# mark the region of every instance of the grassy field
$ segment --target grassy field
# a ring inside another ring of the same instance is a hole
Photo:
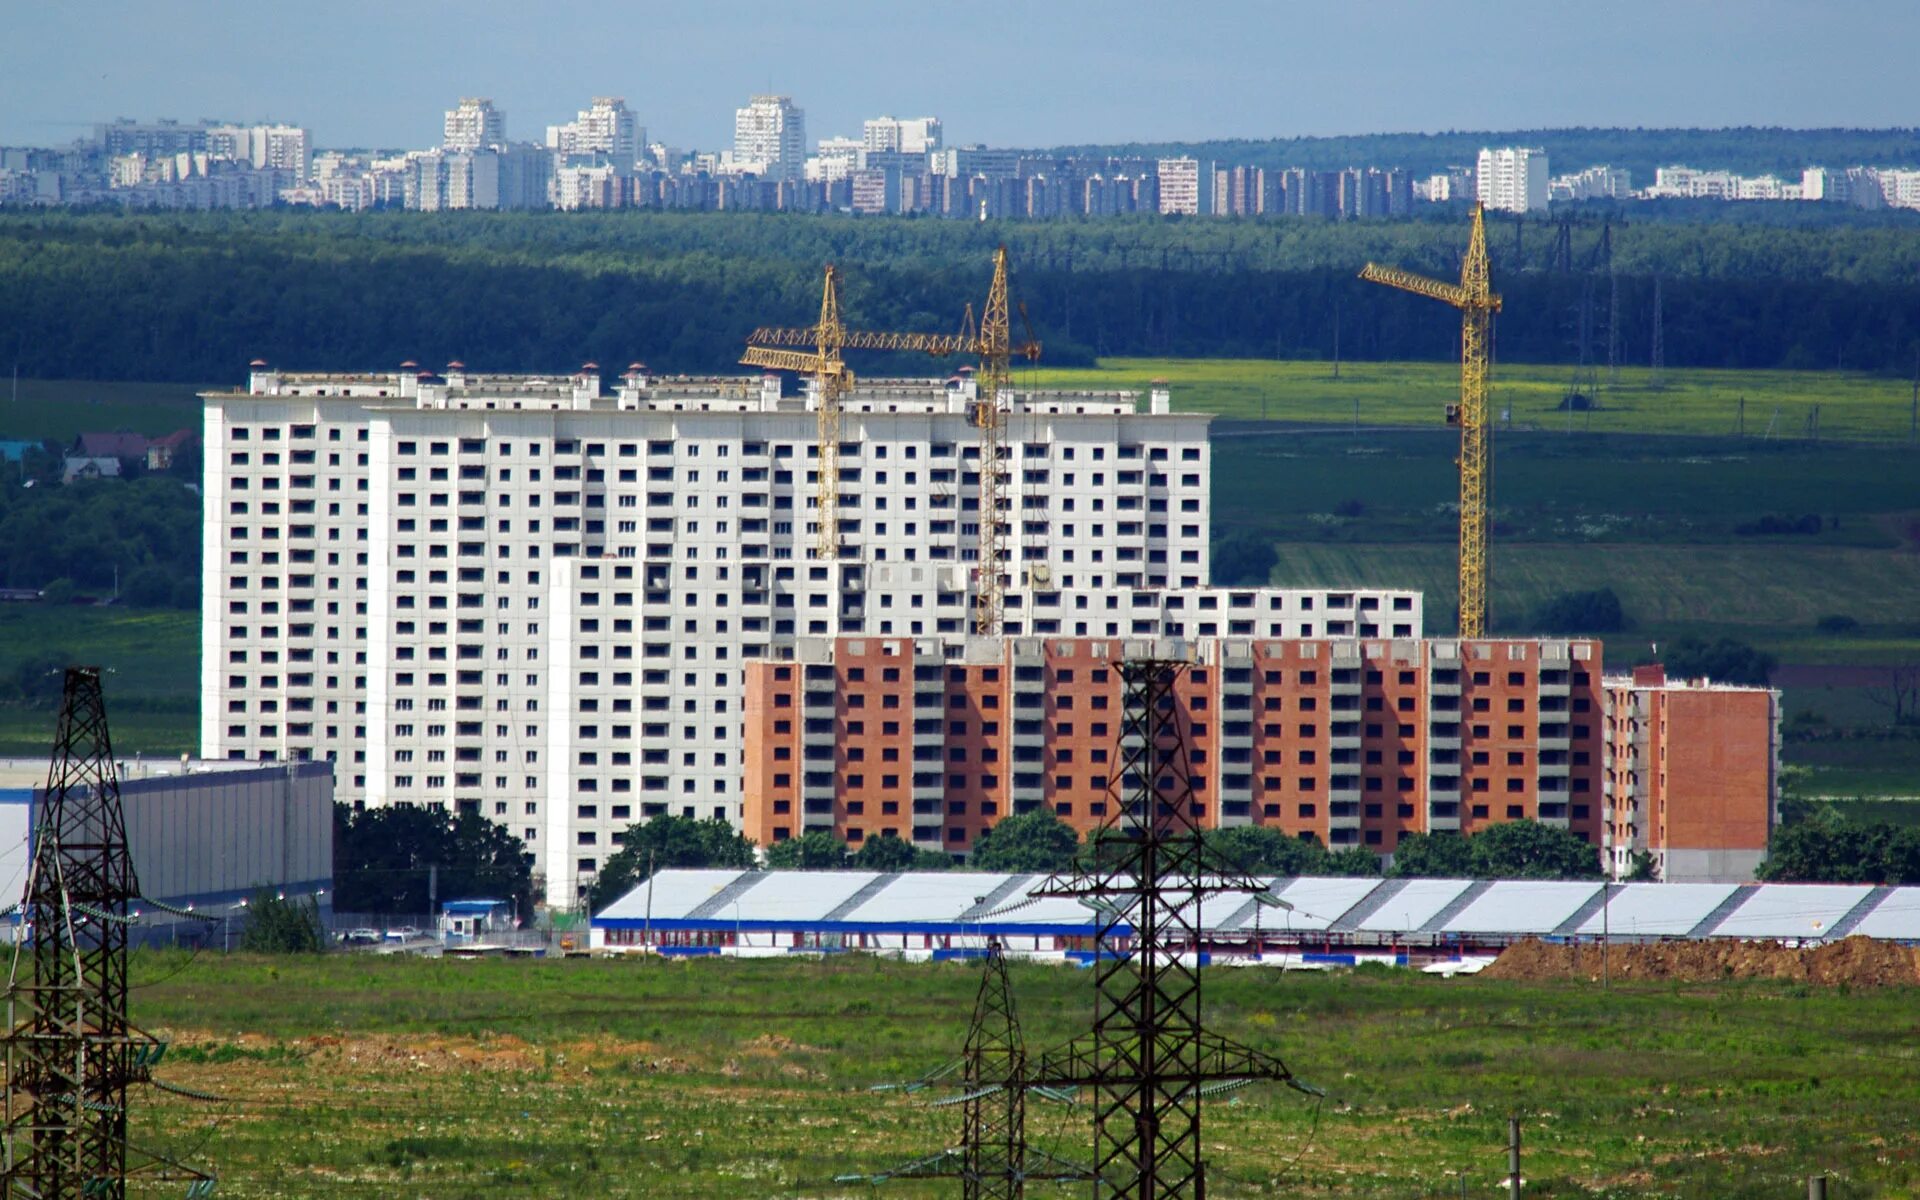
[[[1650,389],[1645,368],[1624,368],[1618,389],[1602,389],[1599,411],[1569,414],[1559,409],[1573,375],[1572,367],[1500,363],[1495,370],[1494,411],[1504,427],[1594,432],[1733,435],[1741,429],[1741,399],[1745,399],[1744,430],[1755,437],[1796,438],[1807,436],[1809,415],[1817,405],[1820,437],[1906,441],[1911,424],[1912,382],[1856,372],[1669,369],[1662,389]],[[1095,368],[1021,370],[1015,381],[1021,386],[1145,389],[1153,379],[1164,378],[1172,385],[1176,410],[1206,411],[1243,419],[1280,420],[1339,425],[1423,425],[1440,423],[1446,403],[1458,400],[1458,365],[1446,363],[1343,363],[1337,381],[1328,362],[1108,358]]]
[[[1611,586],[1639,627],[1634,635],[1614,635],[1607,640],[1623,652],[1645,651],[1647,638],[1684,631],[1730,635],[1788,650],[1817,647],[1820,661],[1871,661],[1920,632],[1920,557],[1899,551],[1844,547],[1611,545],[1603,547],[1495,543],[1490,563],[1496,628],[1528,631],[1527,618],[1542,602],[1562,592]],[[1451,546],[1282,543],[1275,577],[1300,586],[1394,585],[1424,589],[1430,626],[1444,628],[1457,600],[1457,563]],[[1818,636],[1812,626],[1821,614],[1842,612],[1856,617],[1870,632],[1845,640]],[[1876,638],[1870,631],[1877,625],[1909,631],[1907,637]]]
[[[185,427],[198,433],[202,422],[202,406],[196,394],[210,385],[20,379],[16,401],[11,378],[0,381],[0,436],[23,440],[54,439],[68,442],[79,433],[127,431],[159,436]]]
[[[109,671],[106,683],[116,753],[170,756],[198,750],[199,619],[196,613],[168,610],[137,610],[119,607],[53,607],[37,605],[0,605],[0,678],[10,678],[22,662],[55,651],[72,661],[101,665]],[[53,734],[54,714],[50,709],[0,703],[0,755],[44,756]]]
[[[138,1137],[215,1166],[224,1197],[637,1196],[707,1200],[870,1196],[866,1185],[833,1183],[835,1174],[878,1171],[951,1144],[960,1115],[867,1086],[916,1077],[958,1051],[977,984],[977,968],[866,960],[685,963],[220,959],[160,957],[139,962],[134,1019],[175,1041],[160,1078],[229,1098],[216,1106],[150,1093],[133,1121]],[[1523,1115],[1529,1196],[1702,1198],[1799,1195],[1807,1173],[1832,1172],[1837,1196],[1911,1196],[1920,1185],[1920,1134],[1909,1117],[1920,1036],[1913,990],[1823,992],[1782,984],[1521,984],[1364,971],[1335,977],[1220,970],[1206,976],[1210,1027],[1285,1058],[1297,1074],[1329,1091],[1324,1108],[1290,1090],[1260,1085],[1211,1104],[1204,1129],[1211,1195],[1239,1198],[1298,1192],[1353,1199],[1493,1194],[1505,1171],[1505,1117]],[[1013,976],[1031,1050],[1054,1045],[1086,1027],[1090,977],[1067,968],[1016,965]],[[1033,1103],[1029,1142],[1084,1160],[1089,1137],[1086,1113]],[[906,1199],[956,1194],[956,1183],[891,1181],[882,1194]],[[1037,1184],[1030,1195],[1084,1196],[1084,1190]]]

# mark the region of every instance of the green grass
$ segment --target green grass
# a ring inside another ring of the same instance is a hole
[[[1450,363],[1346,363],[1335,381],[1330,363],[1266,360],[1109,358],[1094,368],[1020,370],[1015,381],[1021,386],[1144,389],[1157,377],[1171,382],[1176,410],[1213,412],[1230,417],[1344,425],[1364,425],[1432,425],[1442,421],[1445,404],[1458,400],[1458,366]],[[1821,437],[1868,440],[1906,440],[1910,434],[1911,381],[1855,372],[1676,369],[1666,372],[1666,388],[1650,390],[1645,368],[1623,368],[1620,388],[1602,391],[1600,411],[1573,414],[1570,427],[1576,431],[1730,435],[1738,431],[1740,399],[1745,398],[1745,431],[1751,435],[1798,438],[1806,435],[1809,412],[1818,404]],[[1557,410],[1574,374],[1571,366],[1500,363],[1495,368],[1494,412],[1506,426],[1558,430],[1569,428],[1568,414]]]
[[[11,678],[24,661],[58,650],[74,661],[103,666],[116,753],[172,756],[198,750],[199,614],[173,610],[138,610],[115,606],[107,607],[12,604],[0,606],[0,679]],[[43,756],[52,739],[54,715],[50,709],[0,703],[0,755]]]
[[[1920,740],[1859,740],[1792,742],[1783,747],[1783,762],[1808,768],[1807,778],[1795,788],[1801,795],[1850,798],[1909,798],[1920,802]]]
[[[421,1196],[857,1197],[866,1187],[831,1182],[836,1173],[876,1171],[951,1144],[960,1114],[866,1087],[914,1077],[958,1051],[976,987],[977,969],[841,958],[825,962],[441,962],[367,958],[264,962],[206,957],[190,964],[148,957],[136,967],[134,1019],[195,1049],[162,1064],[160,1078],[232,1097],[222,1106],[148,1093],[133,1118],[137,1137],[212,1163],[224,1197]],[[1228,1198],[1300,1192],[1366,1200],[1429,1195],[1492,1194],[1504,1172],[1505,1116],[1524,1115],[1529,1195],[1706,1198],[1795,1194],[1807,1173],[1832,1172],[1839,1195],[1907,1196],[1920,1186],[1920,1140],[1909,1117],[1919,1049],[1912,990],[1825,992],[1792,985],[1518,984],[1365,971],[1332,977],[1221,970],[1206,975],[1210,1027],[1273,1053],[1331,1094],[1317,1121],[1310,1099],[1264,1084],[1211,1104],[1204,1129],[1211,1194]],[[1016,965],[1013,976],[1031,1050],[1054,1045],[1085,1028],[1091,978],[1073,969]],[[1084,1159],[1087,1116],[1033,1102],[1029,1140]],[[954,1195],[955,1182],[892,1181],[884,1194],[905,1199]],[[1086,1194],[1039,1185],[1032,1196]]]
[[[20,379],[17,403],[13,399],[11,378],[0,379],[0,437],[23,440],[55,439],[66,443],[82,432],[137,432],[156,437],[183,428],[199,433],[202,423],[202,406],[196,394],[210,385],[133,382]]]
[[[1821,613],[1846,612],[1868,625],[1915,622],[1915,597],[1920,595],[1920,558],[1902,552],[1848,547],[1611,545],[1590,547],[1496,542],[1490,555],[1495,627],[1527,630],[1527,617],[1544,601],[1562,592],[1612,587],[1636,624],[1653,631],[1690,629],[1742,636],[1765,643],[1783,626],[1810,630]],[[1457,565],[1453,547],[1442,545],[1360,545],[1281,543],[1274,579],[1291,586],[1403,586],[1424,590],[1430,628],[1444,629],[1457,599]],[[1816,639],[1809,633],[1806,645],[1820,644],[1828,661],[1855,652],[1870,660],[1885,646],[1909,644],[1910,639]],[[1644,631],[1607,639],[1624,650],[1648,639]]]

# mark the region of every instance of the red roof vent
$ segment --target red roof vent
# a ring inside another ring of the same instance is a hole
[[[256,358],[249,363],[250,368],[264,368],[268,365],[266,361],[262,359]]]
[[[646,364],[636,361],[629,364],[628,371],[640,371],[645,369],[645,365]]]
[[[597,363],[590,361],[583,364],[581,368],[582,372],[591,371],[596,371],[599,369]]]
[[[447,365],[449,369],[459,370],[464,369],[465,364],[458,360],[452,360]]]
[[[400,364],[401,369],[413,369],[418,367],[418,363],[412,360],[407,360]]]
[[[973,366],[964,366],[964,365],[958,368],[958,373],[962,375],[970,375],[975,372]]]

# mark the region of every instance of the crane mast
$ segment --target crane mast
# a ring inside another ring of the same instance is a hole
[[[836,267],[830,264],[826,267],[819,323],[794,332],[805,336],[779,345],[810,345],[812,353],[774,348],[756,341],[761,331],[749,338],[749,346],[741,360],[742,364],[812,374],[817,382],[816,559],[838,559],[840,552],[838,504],[841,399],[853,388],[854,376],[841,359],[848,336],[840,318]]]
[[[971,418],[979,432],[980,472],[978,559],[978,581],[975,594],[974,633],[988,637],[999,632],[1002,610],[1002,545],[1000,521],[1002,448],[1001,396],[1010,394],[1011,325],[1008,305],[1007,252],[1003,244],[996,252],[994,274],[977,333],[981,364]]]
[[[1460,428],[1459,581],[1459,635],[1464,638],[1484,638],[1488,628],[1488,544],[1492,456],[1490,405],[1491,377],[1491,317],[1501,309],[1502,298],[1492,290],[1482,204],[1474,205],[1471,236],[1457,285],[1369,262],[1359,277],[1447,303],[1462,312],[1460,401],[1448,407],[1447,420]]]

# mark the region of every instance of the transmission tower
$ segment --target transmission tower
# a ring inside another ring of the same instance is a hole
[[[1617,388],[1619,383],[1619,355],[1620,347],[1619,324],[1619,281],[1614,265],[1611,222],[1607,222],[1603,227],[1600,253],[1607,276],[1609,289],[1607,325],[1608,333],[1608,362],[1607,385],[1609,389]]]
[[[1177,659],[1128,659],[1120,668],[1125,691],[1117,770],[1110,792],[1110,816],[1092,836],[1092,863],[1068,875],[1053,875],[1028,895],[1075,897],[1096,913],[1095,1009],[1092,1033],[1035,1058],[1029,1074],[1037,1087],[1091,1089],[1094,1097],[1094,1175],[1101,1200],[1204,1200],[1206,1167],[1200,1138],[1203,1097],[1214,1091],[1262,1079],[1285,1082],[1307,1092],[1280,1059],[1207,1032],[1202,1021],[1200,908],[1204,896],[1227,893],[1268,898],[1266,885],[1213,858],[1203,843],[1174,690],[1189,663]]]
[[[1663,288],[1661,278],[1654,276],[1651,364],[1649,375],[1649,388],[1664,388]]]
[[[1001,946],[996,938],[990,943],[962,1058],[905,1087],[914,1092],[958,1075],[962,1092],[958,1098],[937,1102],[936,1107],[958,1103],[964,1112],[960,1145],[876,1175],[844,1175],[835,1178],[837,1183],[876,1182],[899,1178],[960,1178],[964,1200],[1022,1200],[1028,1181],[1075,1182],[1092,1178],[1086,1169],[1029,1146],[1026,1137],[1026,1049]],[[1064,1093],[1042,1089],[1047,1098],[1066,1099]]]
[[[211,1194],[211,1177],[128,1145],[127,1088],[148,1081],[165,1047],[133,1026],[128,1019],[128,951],[131,903],[140,893],[126,836],[117,773],[111,749],[99,667],[68,668],[46,789],[34,821],[34,851],[8,985],[11,1026],[6,1038],[7,1078],[0,1164],[0,1196],[8,1200],[121,1200],[130,1170],[187,1181],[189,1197]]]

